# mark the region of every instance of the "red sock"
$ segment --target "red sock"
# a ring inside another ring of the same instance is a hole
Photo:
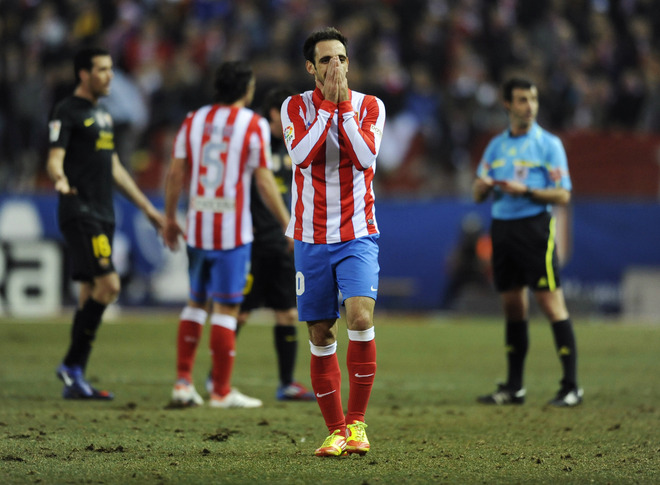
[[[376,371],[376,345],[374,339],[367,341],[357,341],[349,340],[347,351],[347,366],[349,373],[349,380],[350,384],[346,423],[351,425],[355,420],[364,422],[365,418],[365,414],[373,385]]]
[[[233,368],[235,353],[235,331],[221,325],[213,324],[211,328],[210,347],[212,356],[213,368],[212,375],[214,387],[214,393],[223,396],[227,395],[231,389],[231,377]]]
[[[194,364],[197,347],[202,333],[203,325],[194,321],[181,319],[179,323],[177,342],[177,379],[184,379],[192,383],[192,371]]]
[[[341,373],[336,353],[331,354],[333,355],[321,356],[311,355],[310,371],[312,387],[316,395],[317,401],[325,421],[326,425],[331,433],[338,428],[344,436],[346,431],[346,426],[343,411],[341,397]]]

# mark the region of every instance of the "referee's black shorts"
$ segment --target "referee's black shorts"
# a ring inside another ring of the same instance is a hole
[[[112,244],[115,228],[114,224],[92,219],[77,218],[66,221],[60,227],[68,249],[68,256],[71,262],[72,278],[75,281],[91,282],[95,278],[115,271],[112,260]]]
[[[535,216],[512,220],[493,219],[491,226],[491,235],[493,250],[493,271],[495,288],[500,292],[528,286],[533,290],[554,290],[560,287],[560,278],[555,239],[556,222],[550,213],[544,212]]]
[[[269,308],[275,310],[287,310],[296,307],[295,265],[292,253],[285,249],[272,251],[267,254],[263,254],[259,251],[255,251],[253,246],[251,268],[246,289],[245,297],[241,305],[241,311],[250,311],[260,308]]]

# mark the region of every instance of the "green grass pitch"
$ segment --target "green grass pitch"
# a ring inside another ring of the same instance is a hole
[[[526,376],[527,402],[519,407],[487,407],[476,404],[475,396],[493,390],[498,379],[504,377],[503,325],[498,317],[376,315],[378,371],[367,416],[372,449],[367,455],[321,460],[312,453],[328,434],[316,403],[283,403],[275,400],[276,364],[268,315],[257,316],[239,335],[233,384],[246,393],[263,399],[265,407],[255,410],[222,410],[205,407],[182,410],[165,410],[174,377],[178,310],[125,314],[101,327],[87,376],[93,382],[116,393],[114,402],[74,402],[61,399],[61,385],[53,373],[68,343],[69,317],[39,322],[4,318],[0,325],[0,483],[61,484],[232,484],[236,483],[301,484],[551,483],[644,484],[660,483],[660,325],[576,320],[581,385],[585,388],[585,403],[574,409],[554,409],[544,405],[557,390],[560,371],[548,325],[539,318],[533,318]],[[304,326],[300,324],[297,378],[309,386],[309,351]],[[207,328],[195,368],[196,387],[202,392],[209,363]],[[346,332],[344,321],[339,322],[339,359],[345,369]]]

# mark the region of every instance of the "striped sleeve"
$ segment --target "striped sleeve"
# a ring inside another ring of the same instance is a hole
[[[306,126],[305,117],[306,108],[300,95],[288,97],[282,105],[281,114],[285,144],[294,164],[303,168],[308,167],[326,141],[332,122],[332,118],[336,105],[329,101],[323,101],[317,112],[316,117],[309,127]]]
[[[174,141],[172,153],[172,158],[177,158],[184,159],[188,158],[188,135],[194,113],[192,112],[187,115],[185,119],[182,123],[178,131]]]
[[[385,110],[383,102],[374,96],[366,96],[360,107],[359,118],[350,101],[344,101],[339,104],[339,128],[340,136],[344,142],[342,148],[344,148],[355,168],[359,170],[365,170],[374,165],[380,147],[385,120]]]

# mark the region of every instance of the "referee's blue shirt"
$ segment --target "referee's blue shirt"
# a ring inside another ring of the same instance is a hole
[[[477,169],[477,175],[481,177],[488,176],[495,180],[516,180],[526,185],[531,189],[552,188],[563,188],[570,191],[572,186],[569,174],[566,154],[561,139],[543,129],[535,122],[526,134],[513,137],[508,129],[492,139],[486,149]],[[528,197],[506,194],[496,185],[491,212],[493,218],[507,220],[529,217],[551,210],[551,205],[537,202]]]

